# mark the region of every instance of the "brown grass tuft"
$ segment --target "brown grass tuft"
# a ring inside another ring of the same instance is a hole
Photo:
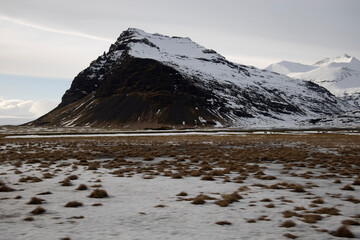
[[[61,183],[61,186],[72,186],[73,185],[70,180],[71,179],[66,179],[68,178],[65,179],[59,183]]]
[[[39,195],[49,195],[53,193],[49,191],[45,191],[47,192],[43,192],[36,194]]]
[[[175,196],[187,196],[189,195],[185,192],[183,191],[179,193]]]
[[[217,222],[216,223],[216,224],[221,225],[232,225],[232,223],[228,221],[219,221]]]
[[[34,218],[32,217],[27,217],[22,220],[26,221],[34,221]]]
[[[206,175],[202,177],[201,180],[210,181],[214,181],[215,179],[210,175]]]
[[[345,185],[341,190],[352,191],[356,190],[349,184]]]
[[[320,220],[322,220],[322,216],[321,215],[313,214],[307,214],[302,216],[302,221],[306,223],[313,224]]]
[[[44,202],[45,200],[40,198],[34,197],[32,197],[29,202],[26,203],[29,204],[33,205],[42,204],[43,200]]]
[[[16,190],[12,188],[7,186],[5,183],[1,182],[0,183],[0,192],[11,192]]]
[[[96,189],[87,197],[94,198],[103,198],[108,197],[108,195],[106,191],[102,189]]]
[[[96,203],[92,204],[92,206],[97,207],[98,206],[102,206],[104,204],[100,203]]]
[[[303,186],[298,184],[294,186],[292,192],[298,192],[299,193],[306,192]]]
[[[171,175],[171,178],[176,179],[182,179],[183,178],[181,174],[179,173],[175,173]]]
[[[319,204],[323,204],[324,202],[325,201],[321,198],[318,198],[314,200],[313,199],[312,203]]]
[[[155,208],[165,208],[166,206],[162,204],[158,204],[160,205],[156,205]]]
[[[343,220],[342,223],[344,225],[348,225],[359,226],[360,224],[359,222],[351,219],[347,219],[349,220]]]
[[[265,207],[270,208],[274,208],[276,206],[272,203],[265,205]]]
[[[221,207],[226,207],[231,203],[229,201],[225,199],[223,199],[215,201],[215,205],[216,204]]]
[[[83,203],[76,201],[71,201],[67,203],[64,207],[73,208],[79,207],[83,206]]]
[[[340,215],[339,212],[339,210],[338,209],[334,207],[330,208],[324,207],[325,208],[321,208],[314,211],[314,213],[322,214],[335,215]]]
[[[78,178],[78,176],[76,175],[71,175],[67,177],[67,179],[72,180],[77,180]]]
[[[287,211],[282,212],[284,218],[289,218],[295,216],[299,216],[299,214],[295,212],[289,210],[285,210]]]
[[[242,192],[250,190],[250,188],[246,186],[243,186],[239,188],[238,191],[241,192]]]
[[[280,227],[290,228],[296,226],[296,223],[290,220],[287,220],[281,224]]]
[[[291,239],[295,239],[299,238],[295,235],[288,233],[287,233],[282,236],[284,236]]]
[[[195,197],[191,203],[197,205],[205,204],[207,202],[204,200],[211,200],[215,199],[206,195],[200,194],[199,195]]]
[[[336,231],[332,233],[332,235],[338,237],[353,238],[355,237],[353,233],[345,226],[340,226],[342,227],[339,227]]]
[[[39,178],[34,176],[25,176],[27,177],[23,177],[18,180],[20,182],[32,182],[30,183],[40,182],[43,180]]]
[[[353,185],[358,185],[359,187],[360,183],[360,179],[358,178],[357,180],[356,178],[352,184]]]
[[[81,184],[75,189],[81,191],[89,189],[88,188],[85,184]]]
[[[45,209],[41,207],[38,207],[36,208],[32,211],[30,212],[34,215],[39,215],[44,213],[47,211]]]
[[[50,173],[44,173],[43,176],[43,178],[48,179],[50,179],[54,177],[54,175]]]
[[[360,203],[360,199],[358,199],[353,196],[348,196],[345,200],[345,201],[349,201],[355,204],[359,204]]]

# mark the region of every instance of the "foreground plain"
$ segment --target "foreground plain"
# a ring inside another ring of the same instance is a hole
[[[142,136],[107,137],[103,136],[48,138],[0,138],[0,227],[1,239],[297,239],[338,239],[348,237],[360,238],[360,135],[341,133],[319,133],[305,134],[249,134],[227,135]]]

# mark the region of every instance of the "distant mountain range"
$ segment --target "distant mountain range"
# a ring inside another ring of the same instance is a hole
[[[300,63],[284,61],[270,65],[265,69],[267,70],[286,75],[290,77],[314,82],[326,88],[335,95],[344,99],[353,105],[360,106],[360,61],[354,57],[345,54],[340,56],[332,58],[326,58],[317,62],[312,65],[305,65]]]
[[[39,126],[61,126],[65,127],[76,126],[137,128],[190,127],[289,127],[318,123],[319,119],[332,118],[354,110],[352,106],[337,98],[324,88],[312,82],[293,79],[276,73],[230,62],[213,50],[205,48],[187,38],[179,37],[171,37],[159,34],[150,34],[138,29],[130,28],[122,33],[115,43],[111,45],[109,51],[100,56],[74,78],[70,89],[66,91],[59,106],[47,114],[28,124]]]

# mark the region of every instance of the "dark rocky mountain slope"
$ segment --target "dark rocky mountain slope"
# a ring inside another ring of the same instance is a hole
[[[297,80],[271,72],[229,62],[222,56],[193,42],[189,38],[171,37],[158,34],[150,34],[137,29],[128,29],[122,33],[115,43],[111,45],[109,51],[99,57],[75,77],[69,90],[65,93],[59,106],[47,114],[28,124],[39,126],[79,126],[139,128],[215,126],[288,126],[298,124],[309,119],[333,116],[351,110],[350,106],[338,99],[325,89],[312,82]]]

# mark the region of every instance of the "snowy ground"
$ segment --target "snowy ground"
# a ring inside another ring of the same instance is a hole
[[[173,136],[72,138],[50,139],[0,139],[0,239],[213,239],[323,239],[341,239],[331,234],[344,224],[356,238],[360,238],[360,175],[360,136],[339,134],[287,135],[273,135],[258,134],[254,135],[210,136]],[[109,196],[104,198],[92,198],[88,197],[95,189],[105,189]],[[63,206],[72,201],[78,201],[84,205],[73,208]],[[32,197],[44,199],[40,205],[28,204]],[[37,215],[29,212],[40,206],[47,212]],[[87,190],[76,190],[81,183],[87,186]],[[61,184],[67,178],[67,184]],[[7,186],[15,190],[10,192]]]

